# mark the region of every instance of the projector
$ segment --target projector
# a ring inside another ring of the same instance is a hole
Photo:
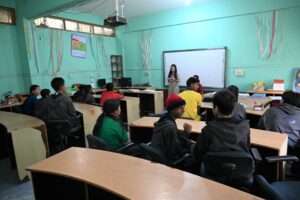
[[[127,23],[127,19],[123,17],[117,16],[111,16],[109,17],[104,20],[104,24],[105,26],[116,27],[124,25],[128,24]]]

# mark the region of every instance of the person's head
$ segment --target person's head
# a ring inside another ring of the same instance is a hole
[[[186,85],[188,86],[186,87],[192,90],[197,91],[199,88],[199,80],[195,79],[197,78],[191,77],[187,80]]]
[[[40,86],[38,85],[31,85],[30,88],[30,95],[39,96],[40,94]]]
[[[233,93],[236,99],[236,103],[238,101],[239,95],[239,88],[238,87],[234,85],[231,85],[227,87],[228,90]]]
[[[172,75],[177,79],[178,75],[177,77],[177,66],[174,64],[173,63],[170,67],[170,70],[168,76],[169,79]]]
[[[106,115],[111,116],[117,118],[119,118],[121,112],[120,107],[120,101],[118,100],[107,100],[106,102],[105,100],[103,107],[103,111]]]
[[[50,96],[50,90],[48,89],[43,89],[42,91],[41,89],[41,94],[42,98],[46,98]]]
[[[66,88],[65,87],[65,83],[64,79],[60,77],[58,77],[54,78],[51,82],[51,85],[53,89],[57,92],[65,92]]]
[[[113,91],[114,90],[114,86],[113,83],[107,83],[106,86],[106,90],[109,91]]]
[[[178,118],[182,116],[184,112],[185,101],[179,96],[175,94],[172,94],[168,96],[166,103],[167,110],[174,118]]]
[[[283,102],[289,104],[300,108],[300,94],[292,91],[288,91],[284,92],[284,93],[282,97],[283,98]]]
[[[214,113],[216,116],[223,117],[231,117],[232,115],[233,110],[235,106],[236,102],[234,94],[227,89],[223,89],[225,90],[218,91],[214,96],[213,99]]]
[[[198,75],[196,75],[192,76],[200,82],[199,77]]]

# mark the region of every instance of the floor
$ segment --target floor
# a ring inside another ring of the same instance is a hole
[[[11,170],[9,160],[5,159],[4,160],[0,160],[0,200],[34,200],[32,186],[30,181],[28,181],[20,182],[17,177],[17,173],[16,170]]]

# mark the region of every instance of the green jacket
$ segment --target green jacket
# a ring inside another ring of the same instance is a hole
[[[120,148],[125,145],[128,141],[128,135],[126,131],[122,126],[122,125],[119,121],[107,116],[103,119],[102,125],[100,129],[96,131],[96,136],[102,138],[107,144],[110,148],[116,149]]]

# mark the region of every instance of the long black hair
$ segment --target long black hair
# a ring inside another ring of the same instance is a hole
[[[113,112],[117,110],[120,106],[120,101],[118,100],[108,100],[104,102],[103,108],[103,112],[99,117],[97,120],[96,124],[93,130],[93,135],[97,135],[103,124],[103,121],[105,117],[110,117],[114,119],[119,121],[122,124],[121,120],[116,118],[113,116],[112,115]]]
[[[175,69],[174,76],[176,80],[178,79],[177,68],[178,67],[174,64],[173,63],[170,67],[169,74],[168,73],[168,78],[170,78],[171,77],[173,72],[172,71],[171,69],[174,68]]]

